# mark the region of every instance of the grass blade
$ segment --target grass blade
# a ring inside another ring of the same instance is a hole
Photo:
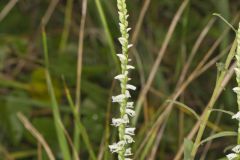
[[[69,148],[64,132],[63,128],[60,126],[59,121],[61,121],[60,113],[59,110],[57,101],[55,95],[51,78],[49,71],[48,51],[47,45],[47,41],[46,34],[43,28],[42,35],[42,41],[44,50],[45,62],[46,69],[45,69],[47,85],[48,89],[51,99],[51,104],[53,112],[53,116],[56,129],[57,136],[62,154],[64,158],[64,160],[71,160],[71,157]]]

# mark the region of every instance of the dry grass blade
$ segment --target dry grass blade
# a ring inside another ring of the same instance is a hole
[[[34,136],[43,147],[45,150],[47,154],[49,159],[51,160],[55,160],[53,153],[50,148],[49,146],[43,137],[34,127],[22,113],[18,112],[17,115],[19,119],[23,124],[26,129]]]
[[[18,1],[19,0],[12,0],[8,2],[8,3],[3,9],[0,13],[0,22],[4,19],[14,6],[15,6]]]
[[[176,90],[171,97],[167,99],[177,100],[177,98],[181,95],[191,82],[201,75],[202,74],[208,69],[214,65],[222,56],[226,51],[224,52],[220,54],[220,55],[214,58],[206,64],[207,58],[205,58],[202,60],[201,60],[199,64],[191,74],[188,77]],[[152,126],[149,132],[145,137],[145,138],[142,142],[141,146],[139,148],[138,146],[138,151],[136,153],[136,155],[140,153],[140,151],[147,141],[150,136],[150,135],[154,129],[155,128],[162,124],[163,121],[169,119],[167,118],[171,111],[173,106],[173,103],[170,103],[167,105],[164,103],[162,107],[158,107],[160,108],[165,107],[165,110],[161,113],[163,114],[159,115],[157,119]],[[220,43],[222,39],[223,38],[219,38],[215,43],[209,50],[205,55],[205,57],[209,57],[215,50]],[[201,65],[200,64],[203,64],[203,66]]]
[[[159,51],[158,56],[155,61],[151,70],[151,72],[148,77],[148,79],[145,86],[144,87],[141,91],[136,105],[136,115],[133,120],[133,124],[136,124],[137,120],[141,110],[142,103],[143,103],[147,93],[149,90],[156,74],[159,66],[167,48],[172,36],[178,22],[181,16],[189,1],[190,0],[184,0],[180,7],[179,8],[172,21],[166,36],[164,40],[163,44],[160,50]]]
[[[181,83],[182,83],[186,76],[193,59],[197,52],[201,44],[206,36],[208,32],[211,28],[213,25],[215,21],[215,19],[211,19],[205,27],[200,34],[193,47],[190,54],[188,59],[180,75],[181,75],[177,84],[178,87]]]
[[[76,103],[75,101],[77,115],[79,118],[80,114],[81,92],[81,87],[82,69],[82,65],[83,53],[83,49],[84,35],[85,25],[87,10],[87,0],[83,0],[82,3],[82,14],[80,26],[79,35],[79,40],[78,53],[77,70],[76,90]],[[74,145],[77,151],[78,149],[79,151],[79,144],[80,130],[76,123],[75,125],[74,138]]]
[[[220,94],[223,90],[223,89],[227,84],[232,77],[234,73],[234,69],[236,65],[237,64],[232,64],[232,65],[229,70],[224,79],[222,82],[221,87],[221,89],[218,96],[220,95]],[[198,121],[194,126],[191,131],[186,137],[188,138],[186,139],[192,139],[195,135],[197,133],[200,123],[200,121]],[[180,160],[182,156],[184,148],[183,145],[183,143],[180,148],[174,158],[174,160]],[[201,118],[203,115],[202,113]]]
[[[54,10],[55,10],[56,7],[59,1],[60,0],[51,0],[50,5],[49,5],[47,10],[45,14],[42,19],[42,25],[45,26],[46,26],[52,15]]]
[[[148,9],[150,4],[151,0],[145,0],[145,1],[142,7],[138,20],[134,29],[133,35],[131,40],[131,44],[132,44],[136,45],[138,37],[143,21],[143,20]]]

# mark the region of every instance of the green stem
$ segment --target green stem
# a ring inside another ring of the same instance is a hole
[[[214,90],[213,94],[207,106],[207,107],[204,112],[203,115],[200,120],[200,127],[194,144],[193,147],[191,154],[191,160],[193,160],[196,154],[201,140],[206,127],[207,122],[211,113],[211,111],[219,95],[221,88],[222,90],[221,85],[227,72],[225,71],[227,70],[223,70],[220,75],[218,79],[217,77],[217,81]],[[225,63],[225,69],[228,69],[233,58],[235,54],[235,52],[237,45],[237,41],[235,40],[229,53]]]

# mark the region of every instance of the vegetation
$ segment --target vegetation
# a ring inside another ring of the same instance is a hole
[[[54,159],[75,160],[86,159],[97,160],[131,159],[138,160],[216,160],[239,159],[240,144],[239,119],[239,86],[240,80],[239,63],[240,45],[238,25],[240,20],[239,1],[224,0],[196,1],[185,0],[181,1],[155,0],[55,0],[50,1],[44,0],[8,0],[0,3],[0,105],[0,160],[31,160],[35,159],[42,160]],[[124,141],[130,142],[119,150],[114,143]],[[128,113],[129,123],[118,123]],[[131,92],[131,102],[127,89],[136,91]],[[126,82],[131,79],[131,85]],[[113,155],[110,151],[119,153]],[[124,97],[117,97],[118,93]]]

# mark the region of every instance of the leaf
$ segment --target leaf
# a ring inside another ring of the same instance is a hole
[[[201,141],[199,145],[201,145],[206,142],[210,141],[217,138],[224,137],[233,136],[237,136],[237,132],[231,131],[222,131],[224,132],[220,132],[208,137],[208,138],[205,139]]]
[[[192,109],[186,105],[178,101],[171,100],[167,100],[167,102],[173,103],[178,105],[178,106],[183,108],[184,109],[185,109],[190,112],[190,113],[196,117],[196,119],[198,119],[199,121],[200,118],[196,112]]]
[[[191,153],[193,145],[193,142],[190,140],[186,138],[184,140],[184,160],[188,160],[191,159]]]

